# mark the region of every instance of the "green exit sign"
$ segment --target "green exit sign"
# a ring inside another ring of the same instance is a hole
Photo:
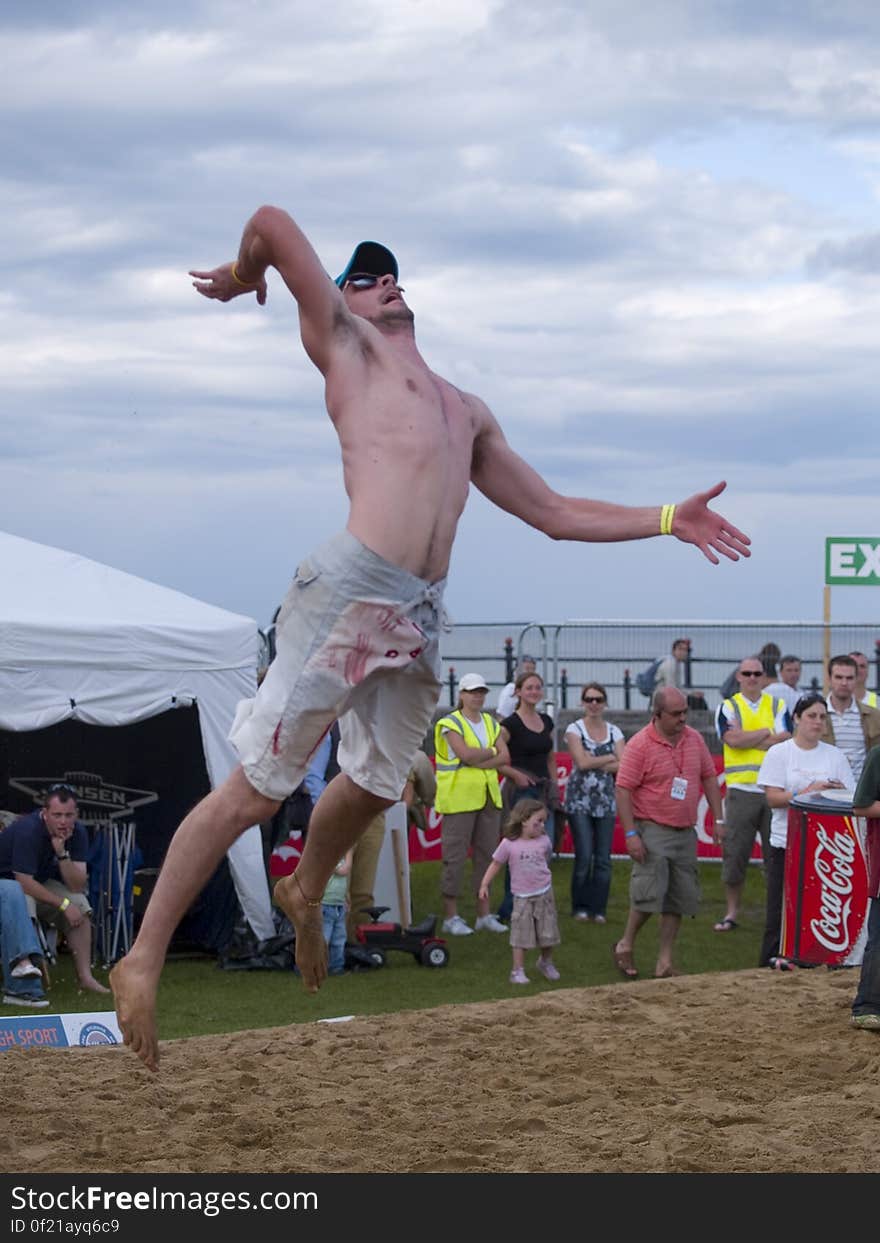
[[[828,537],[826,541],[825,572],[825,585],[880,585],[880,537]]]

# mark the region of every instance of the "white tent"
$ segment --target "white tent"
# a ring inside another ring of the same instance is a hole
[[[0,532],[0,573],[4,587],[0,609],[0,730],[37,730],[71,718],[92,725],[112,726],[144,721],[178,704],[197,702],[204,756],[211,787],[219,785],[236,764],[236,755],[227,738],[238,700],[254,695],[260,638],[256,622],[74,554]],[[235,889],[246,917],[258,940],[275,935],[259,829],[254,825],[240,837],[227,854]]]

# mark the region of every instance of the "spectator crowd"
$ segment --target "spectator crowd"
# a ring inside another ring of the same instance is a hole
[[[476,670],[459,677],[457,706],[437,719],[433,732],[434,765],[419,751],[401,795],[409,824],[423,825],[431,807],[442,816],[442,932],[450,937],[508,933],[512,953],[511,984],[526,985],[526,951],[537,949],[536,969],[548,980],[560,979],[552,951],[561,939],[551,873],[566,821],[573,841],[569,916],[578,924],[605,925],[612,880],[612,836],[618,819],[630,859],[629,908],[623,932],[610,945],[615,966],[626,980],[639,977],[636,955],[639,934],[653,915],[659,922],[658,952],[651,972],[657,979],[677,975],[675,952],[683,921],[701,909],[695,822],[703,799],[711,812],[727,909],[713,927],[723,937],[738,930],[755,842],[759,840],[766,887],[766,912],[759,964],[781,972],[797,968],[780,950],[789,806],[800,796],[846,790],[856,814],[880,819],[880,715],[875,692],[868,689],[869,661],[859,651],[833,656],[827,666],[827,693],[801,687],[802,661],[772,644],[740,661],[724,684],[713,727],[723,754],[724,796],[705,737],[687,723],[689,710],[706,706],[704,692],[690,685],[691,640],[679,637],[650,670],[650,721],[626,740],[620,727],[606,718],[609,693],[598,680],[582,686],[578,716],[565,726],[561,741],[572,759],[562,803],[556,764],[556,725],[545,704],[545,686],[534,659],[525,655],[492,711],[486,708],[489,684]],[[37,809],[7,820],[0,837],[0,942],[5,1006],[46,1008],[48,940],[60,936],[70,953],[80,989],[107,993],[93,972],[92,910],[87,897],[89,837],[70,786],[50,785]],[[351,964],[347,953],[373,907],[378,860],[387,832],[383,813],[338,863],[320,901],[331,974],[343,974]],[[854,1027],[880,1031],[880,848],[872,826],[868,844],[870,905],[860,985],[851,1011]],[[264,829],[266,854],[292,830],[307,836],[311,811],[337,769],[338,728],[334,726],[316,747],[306,779]],[[472,896],[473,926],[458,907],[467,880]],[[494,912],[490,894],[496,877],[500,888]]]

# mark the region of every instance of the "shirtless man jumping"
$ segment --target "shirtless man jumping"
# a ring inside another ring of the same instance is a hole
[[[302,778],[313,750],[334,719],[340,718],[339,774],[325,789],[312,815],[308,840],[297,871],[277,884],[274,897],[296,928],[296,960],[306,989],[315,993],[326,973],[320,899],[332,870],[377,814],[398,800],[440,694],[439,634],[443,623],[442,594],[455,533],[472,483],[494,503],[554,539],[590,542],[634,540],[666,533],[697,546],[711,562],[748,556],[749,538],[707,506],[726,487],[723,482],[674,506],[628,507],[559,495],[511,449],[486,403],[437,376],[420,356],[392,252],[373,242],[360,243],[338,281],[329,279],[310,243],[289,215],[274,207],[261,207],[245,226],[237,259],[210,271],[193,271],[195,287],[204,297],[224,301],[251,294],[265,304],[267,268],[277,268],[298,305],[301,339],[308,356],[325,377],[326,407],[339,439],[350,511],[346,529],[299,565],[277,623],[277,654],[254,700],[241,704],[230,735],[242,763],[184,819],[174,837],[136,940],[109,977],[125,1042],[152,1071],[159,1065],[154,1001],[167,947],[176,925],[234,840],[248,825],[267,821]]]

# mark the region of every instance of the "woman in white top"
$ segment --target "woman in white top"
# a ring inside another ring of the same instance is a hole
[[[757,780],[772,811],[770,833],[770,858],[766,864],[767,887],[766,921],[759,965],[772,967],[778,970],[792,970],[792,964],[778,955],[781,930],[784,876],[789,804],[795,795],[831,789],[854,790],[855,783],[848,759],[839,748],[821,741],[827,714],[826,702],[819,694],[811,693],[800,697],[793,711],[794,733],[792,738],[771,747],[763,760]]]
[[[582,688],[583,719],[567,726],[565,740],[574,764],[566,788],[565,808],[574,843],[575,853],[571,890],[572,914],[576,920],[605,923],[611,876],[611,846],[616,813],[615,777],[623,751],[624,738],[620,729],[603,718],[608,697],[605,688],[597,682],[590,682]]]

